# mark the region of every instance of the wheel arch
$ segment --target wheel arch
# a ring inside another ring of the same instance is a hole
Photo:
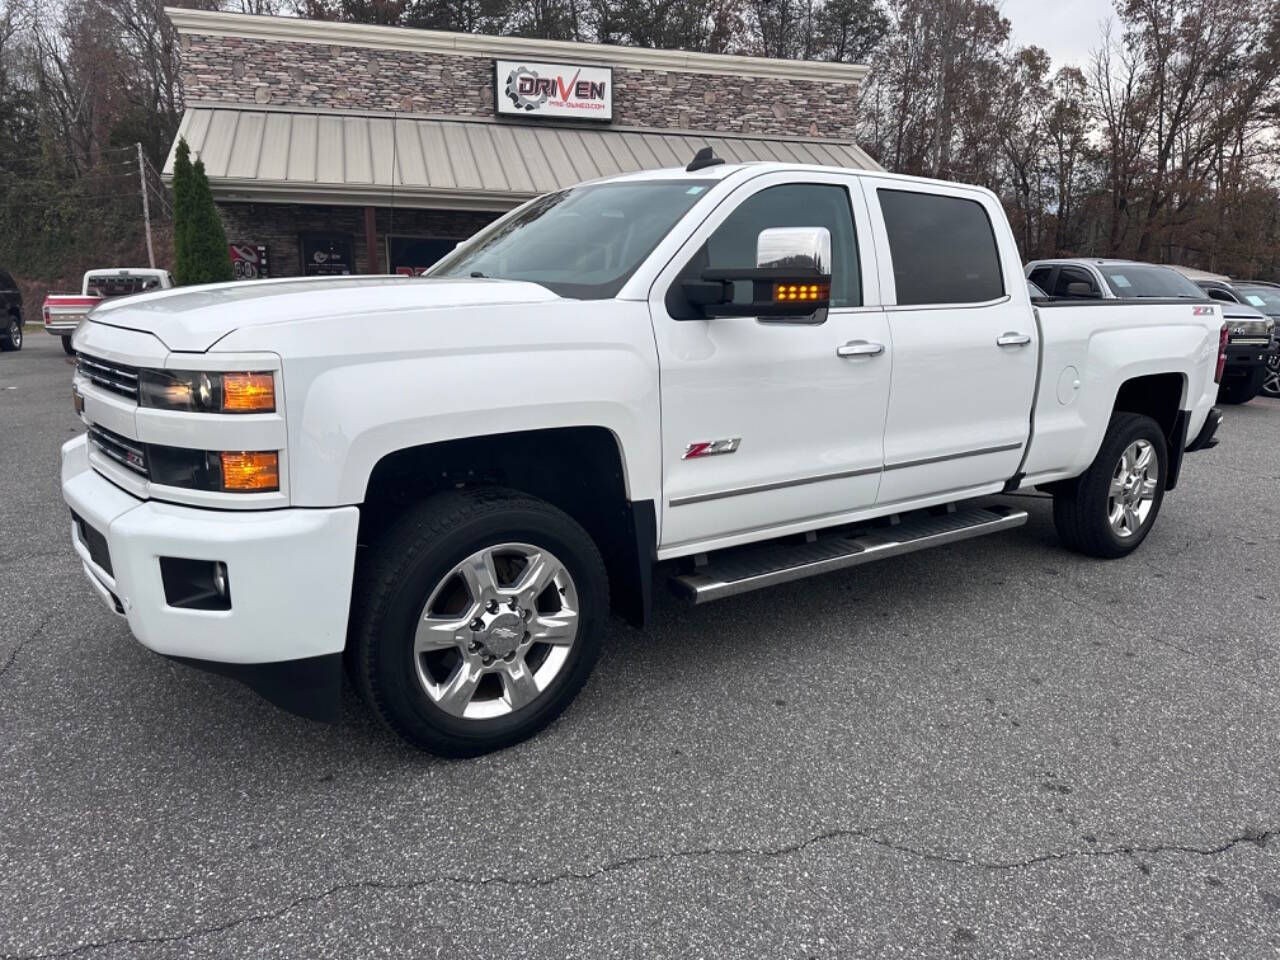
[[[1162,372],[1131,377],[1119,385],[1111,413],[1126,412],[1148,416],[1159,425],[1166,441],[1168,457],[1168,465],[1165,490],[1173,489],[1178,481],[1186,443],[1188,413],[1185,408],[1188,379],[1185,374],[1178,372]]]
[[[612,430],[598,425],[539,429],[468,437],[409,446],[386,453],[376,463],[369,476],[361,505],[359,544],[369,544],[408,507],[440,491],[465,487],[502,486],[542,499],[564,511],[586,530],[599,547],[608,574],[613,611],[638,627],[646,622],[652,598],[652,568],[656,555],[656,515],[653,500],[630,500],[622,442]]]

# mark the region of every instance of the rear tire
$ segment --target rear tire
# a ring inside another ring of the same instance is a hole
[[[1219,388],[1218,398],[1220,402],[1236,405],[1246,403],[1255,398],[1261,391],[1267,375],[1266,366],[1259,366],[1250,369],[1247,373],[1240,376],[1225,378]]]
[[[1060,539],[1069,549],[1091,556],[1109,559],[1123,557],[1137,549],[1149,532],[1158,514],[1164,494],[1168,460],[1166,440],[1159,425],[1148,416],[1118,411],[1113,414],[1100,449],[1092,464],[1074,483],[1058,489],[1054,496],[1054,522]]]
[[[23,342],[23,329],[21,321],[18,317],[10,315],[4,328],[0,332],[0,351],[16,351],[21,350]]]
[[[358,575],[353,603],[350,661],[356,687],[387,727],[414,745],[441,756],[468,757],[507,747],[530,737],[553,721],[578,694],[598,658],[608,603],[608,581],[598,549],[586,531],[565,513],[545,502],[512,491],[493,488],[440,493],[408,510],[372,545]]]
[[[66,354],[74,356],[75,355],[75,351],[72,345],[72,338],[69,336],[61,336],[62,346],[63,349]]]

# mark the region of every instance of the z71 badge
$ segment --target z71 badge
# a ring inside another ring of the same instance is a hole
[[[742,439],[737,437],[709,441],[695,442],[688,445],[682,459],[690,459],[709,456],[729,454],[736,452]]]

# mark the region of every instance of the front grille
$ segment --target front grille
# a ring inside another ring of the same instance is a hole
[[[77,371],[96,385],[137,402],[139,397],[139,374],[137,368],[79,353],[77,357]]]
[[[87,548],[92,560],[96,564],[110,576],[114,578],[114,573],[105,536],[72,510],[72,516],[77,528],[80,538]]]
[[[143,477],[149,477],[146,445],[139,442],[131,440],[95,424],[89,427],[88,436],[93,447],[105,456],[119,463],[133,472]]]

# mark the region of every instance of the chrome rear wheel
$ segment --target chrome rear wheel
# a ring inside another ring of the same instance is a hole
[[[1159,481],[1159,463],[1152,444],[1144,439],[1137,439],[1126,448],[1117,463],[1111,480],[1107,505],[1109,522],[1114,533],[1121,538],[1131,537],[1141,531],[1151,513]]]

